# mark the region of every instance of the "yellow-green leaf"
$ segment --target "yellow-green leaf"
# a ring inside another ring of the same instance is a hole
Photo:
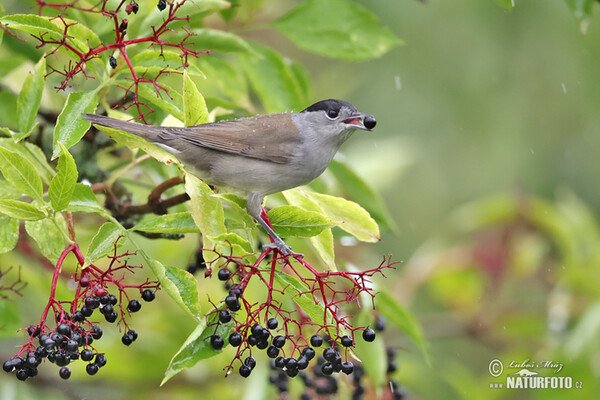
[[[19,93],[17,101],[17,116],[19,131],[13,138],[18,141],[29,135],[34,125],[35,119],[41,102],[45,79],[46,63],[45,55],[43,55],[40,60],[35,66],[33,74],[28,74]]]
[[[210,122],[209,119],[207,107],[204,98],[187,72],[188,71],[184,71],[183,80],[183,98],[184,120],[184,126],[192,126]]]
[[[28,203],[16,200],[6,199],[0,199],[0,212],[13,218],[21,220],[38,220],[46,217],[45,213],[36,207]]]
[[[59,142],[61,153],[57,167],[58,172],[51,182],[49,187],[48,194],[52,205],[55,211],[63,211],[70,203],[77,180],[78,174],[77,168],[73,158],[65,146]]]
[[[37,200],[42,201],[42,195],[43,187],[41,179],[32,164],[19,154],[0,148],[0,169],[6,180],[10,182],[13,186],[20,190],[25,194]]]

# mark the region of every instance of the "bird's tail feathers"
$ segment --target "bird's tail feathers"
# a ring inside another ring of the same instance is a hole
[[[121,130],[140,136],[150,141],[156,141],[160,132],[160,128],[143,124],[124,121],[101,115],[83,113],[84,119],[91,122],[91,123]]]

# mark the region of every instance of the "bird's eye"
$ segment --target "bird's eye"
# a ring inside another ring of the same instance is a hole
[[[338,116],[338,111],[334,109],[329,109],[327,112],[327,114],[328,118],[333,119],[337,118]]]

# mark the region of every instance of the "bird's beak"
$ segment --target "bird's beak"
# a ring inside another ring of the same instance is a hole
[[[370,131],[375,127],[376,121],[374,117],[370,114],[366,114],[358,113],[343,121],[343,123],[350,127],[363,130]]]

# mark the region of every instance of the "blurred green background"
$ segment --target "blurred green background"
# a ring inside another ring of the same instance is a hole
[[[382,194],[397,226],[395,232],[384,232],[380,245],[341,249],[340,254],[374,263],[384,253],[404,262],[386,281],[378,280],[411,309],[422,324],[431,348],[431,365],[427,364],[417,349],[390,328],[385,343],[398,349],[399,370],[392,375],[407,388],[408,398],[439,399],[594,399],[600,391],[600,239],[598,224],[600,193],[595,184],[600,166],[600,13],[596,4],[593,16],[583,22],[575,17],[564,1],[520,0],[510,12],[492,0],[434,1],[362,1],[357,1],[372,11],[406,43],[379,59],[363,63],[345,63],[305,53],[272,29],[244,32],[243,36],[268,44],[306,67],[314,83],[312,99],[342,98],[375,115],[379,123],[373,133],[357,133],[342,149],[342,156]],[[127,399],[206,398],[271,398],[275,394],[263,378],[241,382],[235,375],[222,382],[220,369],[227,357],[218,357],[181,374],[159,390],[158,386],[169,358],[194,325],[165,295],[138,317],[134,325],[149,340],[136,343],[137,351],[119,351],[118,335],[114,335],[112,370],[92,379],[74,379],[84,374],[74,373],[70,382],[59,382],[55,375],[42,375],[37,384],[45,388],[44,398],[101,398]],[[568,376],[583,383],[584,390],[494,390],[488,386],[518,369],[506,369],[502,378],[491,377],[487,365],[496,358],[504,363],[549,360],[564,364],[563,370],[537,369],[541,376]],[[35,398],[41,395],[34,380],[29,387],[6,375],[0,375],[0,398]],[[149,244],[173,265],[186,265],[192,254],[172,254],[167,243]],[[290,8],[292,1],[278,1],[262,6],[266,22]],[[31,276],[27,294],[33,296],[47,286],[48,278]],[[24,322],[35,318],[39,304],[32,300],[21,305]],[[1,355],[7,355],[11,347],[3,344]]]

